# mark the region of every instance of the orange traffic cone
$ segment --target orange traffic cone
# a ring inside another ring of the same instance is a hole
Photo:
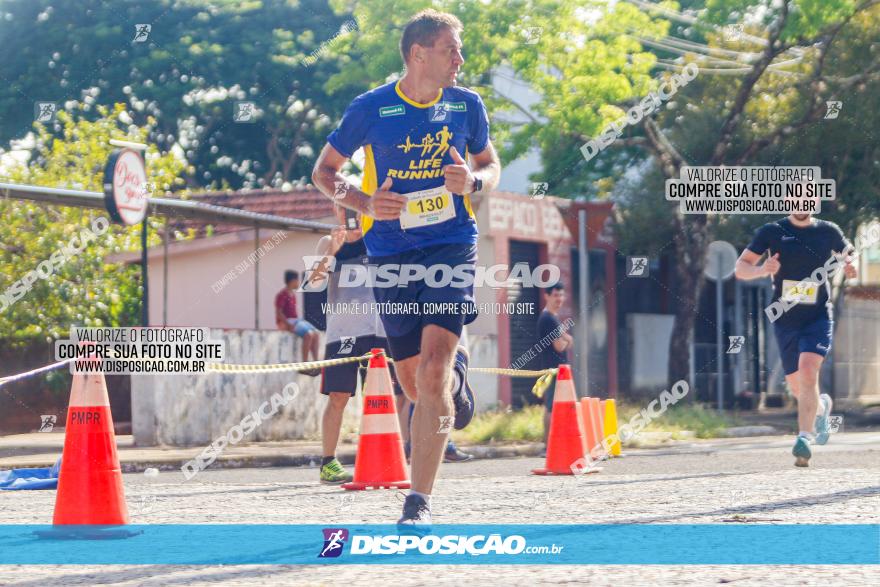
[[[603,438],[602,433],[602,429],[600,421],[600,399],[595,397],[589,397],[589,402],[590,422],[593,428],[593,433],[597,441],[590,445],[590,453],[592,458],[599,458],[604,454],[604,450],[601,444]]]
[[[579,406],[572,379],[570,366],[566,364],[561,364],[558,370],[551,417],[551,424],[548,438],[545,467],[533,470],[534,475],[573,475],[572,467],[584,462],[585,454],[585,443],[580,425]]]
[[[598,458],[601,453],[601,444],[602,440],[597,427],[596,418],[596,414],[593,407],[593,400],[597,398],[585,397],[581,399],[581,414],[583,414],[585,436],[587,440],[587,449],[585,452],[590,455],[590,458],[594,459]]]
[[[606,407],[605,400],[598,400],[598,415],[597,419],[598,429],[598,441],[603,455],[609,456],[602,442],[605,437],[605,411]]]
[[[371,349],[372,357],[369,364],[364,386],[364,402],[353,481],[342,485],[343,490],[361,490],[369,488],[410,488],[410,483],[406,470],[406,463],[400,429],[394,401],[392,383],[386,360],[382,349]]]
[[[65,439],[54,513],[53,525],[123,525],[129,522],[106,383],[102,373],[74,374],[65,431]]]
[[[591,427],[587,418],[589,414],[582,409],[583,401],[583,397],[580,401],[576,401],[576,408],[579,429],[583,440],[583,454],[589,454],[590,440],[590,435]]]

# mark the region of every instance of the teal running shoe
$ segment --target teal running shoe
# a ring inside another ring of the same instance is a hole
[[[808,439],[802,436],[798,436],[791,453],[796,457],[795,466],[800,467],[808,467],[811,454],[810,443]]]
[[[820,394],[820,404],[815,423],[816,435],[816,443],[820,445],[824,445],[828,442],[830,435],[830,418],[832,407],[832,398],[827,394]]]

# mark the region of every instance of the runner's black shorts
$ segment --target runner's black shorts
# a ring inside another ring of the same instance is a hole
[[[322,377],[321,394],[328,395],[332,392],[348,392],[352,396],[356,394],[359,370],[362,385],[366,375],[366,364],[362,369],[359,363],[353,362],[322,369]],[[357,337],[345,337],[341,340],[329,343],[325,347],[325,359],[344,358],[368,354],[372,348],[381,348],[389,352],[386,338],[369,335]],[[389,365],[395,395],[401,395],[403,391],[396,378],[393,365]]]
[[[387,337],[391,355],[396,360],[402,360],[418,355],[421,349],[421,334],[424,327],[429,324],[437,325],[460,337],[464,326],[474,321],[477,315],[474,299],[473,279],[477,257],[477,245],[456,243],[419,248],[388,256],[370,256],[370,265],[423,265],[431,279],[411,280],[404,286],[381,287],[376,285],[373,290]],[[454,276],[444,284],[443,275]],[[438,306],[447,307],[446,311],[435,311]],[[471,279],[462,279],[467,274]]]

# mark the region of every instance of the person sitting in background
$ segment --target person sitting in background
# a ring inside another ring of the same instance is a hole
[[[288,269],[284,274],[285,287],[275,297],[276,322],[279,329],[291,332],[302,339],[302,362],[308,362],[310,352],[313,360],[318,360],[318,348],[320,335],[316,327],[304,319],[298,317],[295,294],[300,285],[299,273]],[[314,376],[320,373],[320,370],[311,370],[304,373]]]

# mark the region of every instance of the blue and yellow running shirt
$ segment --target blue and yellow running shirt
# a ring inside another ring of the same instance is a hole
[[[461,87],[443,88],[430,103],[417,103],[403,94],[398,82],[384,85],[358,96],[348,107],[338,128],[328,136],[328,142],[342,155],[349,157],[361,146],[365,151],[365,165],[362,190],[371,196],[388,176],[392,179],[391,191],[407,195],[410,199],[399,220],[381,221],[365,216],[362,222],[366,247],[371,256],[391,255],[419,247],[451,243],[473,244],[477,242],[477,227],[469,196],[451,195],[445,192],[443,166],[454,163],[449,152],[451,145],[464,157],[469,153],[480,153],[488,146],[489,124],[485,106],[477,93]]]

